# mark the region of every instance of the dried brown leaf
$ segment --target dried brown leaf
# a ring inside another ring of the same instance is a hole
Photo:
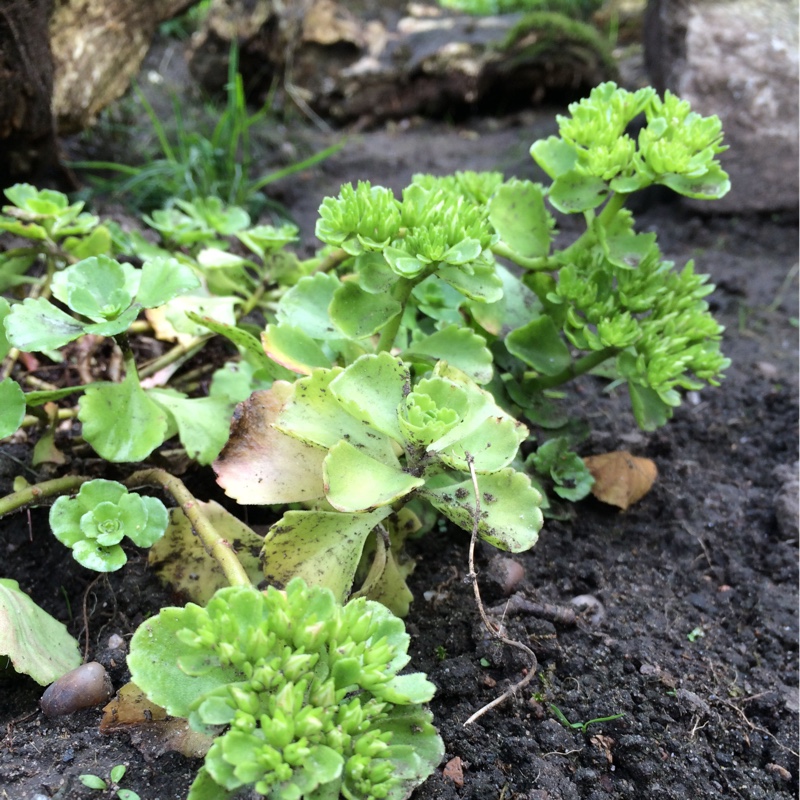
[[[653,460],[634,456],[627,451],[617,451],[584,458],[584,463],[596,481],[592,488],[592,494],[602,502],[617,506],[624,510],[641,499],[651,488],[659,472]]]

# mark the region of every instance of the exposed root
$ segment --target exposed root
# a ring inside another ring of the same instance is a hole
[[[530,657],[530,665],[527,673],[523,679],[510,687],[501,695],[477,711],[464,722],[464,726],[471,724],[490,710],[516,694],[526,686],[534,677],[538,664],[536,657],[532,650],[523,643],[505,637],[501,631],[490,619],[487,614],[481,598],[480,591],[474,566],[474,552],[478,534],[480,515],[480,495],[474,465],[474,460],[470,454],[466,454],[466,459],[470,470],[475,496],[475,509],[469,549],[469,572],[467,577],[472,583],[477,606],[482,620],[490,635],[498,641],[504,644],[524,651]]]

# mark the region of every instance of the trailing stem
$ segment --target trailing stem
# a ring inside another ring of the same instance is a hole
[[[469,548],[469,572],[467,577],[472,583],[477,606],[483,622],[491,636],[502,643],[524,651],[530,657],[530,664],[527,673],[523,679],[510,687],[501,695],[478,710],[463,723],[465,727],[471,724],[487,712],[518,692],[530,682],[536,673],[538,662],[535,655],[531,649],[521,642],[505,637],[499,627],[489,619],[482,601],[474,565],[474,552],[478,534],[480,515],[480,493],[474,466],[474,458],[467,452],[466,458],[470,471],[475,497],[475,510]]]
[[[530,389],[539,391],[555,387],[568,382],[581,375],[590,371],[606,360],[615,356],[620,352],[620,348],[612,347],[607,347],[601,350],[592,352],[573,362],[565,369],[554,375],[538,375],[527,384]]]

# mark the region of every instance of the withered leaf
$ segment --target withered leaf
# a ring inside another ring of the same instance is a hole
[[[104,714],[99,727],[102,733],[126,732],[147,761],[153,760],[168,751],[176,751],[187,757],[196,758],[203,757],[213,742],[214,737],[191,730],[186,719],[168,717],[164,709],[150,702],[135,683],[128,683],[121,687],[116,696],[103,708]]]
[[[602,502],[619,507],[624,510],[641,499],[651,488],[658,475],[657,467],[652,460],[633,456],[629,451],[617,451],[584,458],[584,463],[596,481],[591,490],[593,495]]]

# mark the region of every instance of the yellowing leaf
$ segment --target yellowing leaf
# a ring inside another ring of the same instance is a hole
[[[277,380],[269,390],[255,392],[252,396],[238,407],[233,420],[230,438],[214,465],[218,482],[229,496],[244,504],[268,504],[298,502],[317,499],[323,496],[322,475],[322,463],[326,453],[324,449],[310,446],[272,427],[272,422],[277,418],[293,391],[292,384]]]
[[[617,451],[584,458],[584,463],[596,481],[591,491],[596,498],[605,503],[617,506],[624,510],[641,499],[649,491],[657,477],[658,471],[654,462],[650,459],[635,457],[627,451]]]

